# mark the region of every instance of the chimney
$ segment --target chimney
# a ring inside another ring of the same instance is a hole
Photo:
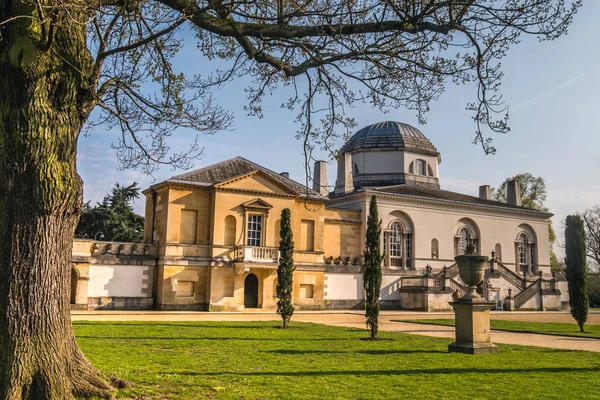
[[[344,152],[338,161],[337,172],[337,177],[335,189],[335,194],[342,194],[352,192],[354,188],[353,182],[352,169],[352,159],[350,154]]]
[[[518,181],[514,180],[509,180],[511,181],[507,181],[507,190],[506,188],[507,203],[513,205],[520,206],[522,205],[521,200],[520,186]]]
[[[288,178],[289,180],[289,173],[287,172],[282,172],[279,174],[285,178]]]
[[[482,199],[487,200],[491,200],[491,190],[489,185],[483,185],[479,187],[479,198]]]
[[[324,161],[316,161],[314,165],[313,178],[313,190],[319,193],[324,196],[328,195],[327,183],[327,179],[326,162]]]

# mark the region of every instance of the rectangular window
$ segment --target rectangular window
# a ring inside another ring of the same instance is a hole
[[[247,246],[254,246],[258,247],[262,245],[262,215],[254,214],[248,214],[247,235]]]
[[[300,290],[299,295],[300,298],[309,299],[313,299],[314,297],[314,285],[308,284],[300,284],[299,287]]]
[[[301,250],[314,251],[314,221],[310,220],[301,220]]]
[[[535,244],[531,244],[530,246],[531,254],[530,253],[531,261],[531,265],[536,265],[535,252],[536,245]]]
[[[180,228],[180,243],[185,244],[196,244],[197,224],[197,218],[198,214],[197,210],[181,209]]]
[[[176,296],[179,297],[193,297],[194,295],[194,282],[192,281],[177,281],[176,288]]]
[[[409,233],[408,232],[405,236],[406,246],[406,258],[407,260],[411,259],[411,240],[412,235]]]

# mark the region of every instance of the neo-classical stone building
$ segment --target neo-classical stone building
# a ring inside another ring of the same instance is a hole
[[[281,210],[291,209],[295,248],[294,303],[298,309],[338,309],[363,307],[362,264],[369,199],[376,195],[383,229],[382,246],[384,252],[382,298],[383,307],[413,309],[448,309],[452,293],[465,291],[454,263],[454,257],[464,252],[468,241],[473,241],[480,254],[493,254],[483,288],[485,295],[503,305],[524,309],[558,309],[567,292],[550,274],[548,224],[551,214],[522,207],[516,181],[508,184],[508,204],[490,200],[490,186],[481,186],[477,197],[441,190],[439,176],[440,153],[418,129],[409,125],[389,121],[368,126],[358,131],[341,149],[335,185],[327,183],[326,162],[315,163],[312,189],[292,180],[287,173],[277,173],[251,161],[238,157],[176,176],[145,189],[146,207],[145,244],[135,244],[77,241],[75,245],[72,302],[84,308],[154,308],[164,310],[192,310],[237,311],[252,308],[275,310],[277,300],[275,290]]]

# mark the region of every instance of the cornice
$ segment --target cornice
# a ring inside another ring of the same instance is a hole
[[[549,218],[554,214],[533,210],[517,209],[505,207],[489,205],[478,204],[458,201],[437,199],[399,194],[383,193],[378,191],[366,189],[366,190],[346,196],[330,199],[330,202],[334,204],[343,201],[365,198],[375,194],[378,198],[390,200],[397,200],[399,199],[421,204],[427,204],[443,206],[454,206],[458,208],[483,211],[488,211],[492,210],[503,214],[524,215],[531,217],[545,218]]]

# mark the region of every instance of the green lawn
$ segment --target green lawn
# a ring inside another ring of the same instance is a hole
[[[578,337],[595,338],[600,339],[600,325],[585,325],[585,332],[581,333],[576,323],[571,324],[561,323],[544,323],[516,321],[492,320],[490,322],[491,329],[500,330],[532,333],[569,336]],[[400,322],[405,322],[451,326],[454,326],[454,319],[419,319],[417,320],[397,320]]]
[[[73,322],[78,342],[92,363],[106,373],[134,381],[135,389],[120,391],[119,397],[142,399],[240,399],[291,399],[443,399],[529,399],[571,398],[588,399],[597,398],[600,388],[600,354],[596,353],[501,345],[499,354],[480,356],[447,353],[448,340],[396,333],[381,332],[381,337],[394,339],[374,342],[358,340],[367,336],[366,331],[313,324],[293,323],[294,329],[274,329],[275,322],[187,323],[145,323]]]

